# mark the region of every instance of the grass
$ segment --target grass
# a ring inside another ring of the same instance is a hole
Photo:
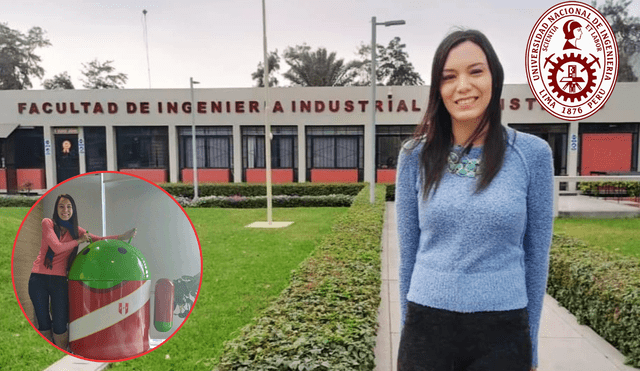
[[[203,255],[203,277],[201,291],[193,312],[183,326],[168,342],[149,354],[130,361],[112,364],[111,368],[122,370],[180,370],[184,369],[211,370],[221,352],[223,343],[237,335],[237,331],[255,317],[288,285],[291,271],[310,254],[321,239],[331,228],[335,221],[348,208],[307,208],[279,209],[275,208],[273,220],[294,221],[293,225],[285,229],[269,230],[248,229],[243,226],[255,221],[266,220],[265,209],[186,209],[198,233]],[[0,325],[0,363],[2,370],[42,370],[66,355],[52,347],[36,333],[25,318],[16,301],[11,280],[11,253],[15,236],[28,208],[0,208],[0,241],[4,250],[0,258],[0,278],[3,284],[0,290],[0,303],[4,309]]]
[[[30,208],[0,208],[0,304],[2,311],[0,318],[0,368],[4,370],[29,370],[40,371],[62,358],[65,354],[57,350],[39,336],[26,319],[17,303],[13,288],[11,273],[11,259],[14,241],[21,223]]]
[[[624,219],[585,219],[559,218],[554,221],[554,233],[563,233],[569,236],[577,238],[585,242],[591,247],[602,248],[614,252],[635,257],[640,258],[640,238],[638,238],[640,229],[640,218]]]
[[[348,208],[295,208],[295,209],[274,209],[274,220],[294,221],[293,225],[284,229],[265,230],[244,228],[252,222],[266,219],[265,209],[186,209],[198,232],[202,249],[204,268],[202,287],[193,312],[181,329],[164,345],[147,355],[130,361],[112,364],[110,368],[120,370],[211,370],[220,356],[224,342],[236,336],[239,329],[251,321],[289,284],[290,274],[311,252],[320,241],[323,235],[330,231],[337,217],[345,212]]]

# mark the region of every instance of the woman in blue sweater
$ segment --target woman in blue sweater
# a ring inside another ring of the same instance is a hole
[[[453,32],[442,41],[433,60],[431,85],[427,111],[412,140],[405,144],[399,155],[396,185],[396,208],[401,260],[400,269],[400,295],[402,314],[402,331],[398,360],[398,370],[528,371],[537,367],[537,339],[548,269],[548,258],[552,232],[553,167],[551,150],[546,141],[502,126],[500,100],[504,78],[502,66],[488,39],[481,32],[470,30]]]

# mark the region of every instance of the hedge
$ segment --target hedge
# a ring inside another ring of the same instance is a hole
[[[238,337],[226,343],[217,370],[373,370],[375,363],[374,351],[377,328],[377,313],[380,301],[381,274],[380,247],[384,210],[385,193],[384,186],[376,186],[376,204],[370,205],[368,185],[357,196],[352,206],[308,259],[304,261],[292,275],[290,286],[283,291],[277,300],[250,324],[241,329]]]
[[[636,197],[640,196],[640,182],[636,181],[600,181],[596,182],[580,182],[580,190],[584,193],[590,195],[599,196],[600,194],[609,195],[613,188],[615,193],[622,193],[618,196],[632,197]]]
[[[201,198],[195,201],[185,197],[177,196],[176,199],[183,207],[207,207],[230,208],[267,208],[267,200],[266,196],[245,197],[239,196],[209,196]],[[272,197],[272,206],[281,208],[302,207],[350,207],[355,197],[356,196],[342,195],[314,196],[292,196],[281,195]]]
[[[13,197],[0,197],[0,207],[32,207],[38,200],[38,198],[29,197],[21,196],[17,196]]]
[[[386,200],[389,201],[395,201],[395,184],[388,184],[386,188]]]
[[[582,241],[561,235],[554,235],[551,252],[549,278],[547,292],[577,317],[579,323],[589,326],[627,357],[626,363],[635,367],[640,367],[640,262],[636,257],[625,256],[602,250],[590,248]]]
[[[292,183],[290,184],[273,184],[272,189],[273,195],[321,196],[326,195],[341,194],[353,196],[357,195],[365,185],[364,183],[334,184],[304,183]],[[232,183],[226,184],[219,184],[205,183],[199,185],[198,189],[199,197],[214,196],[241,196],[245,197],[262,196],[266,196],[266,186],[262,184]],[[171,195],[193,198],[193,185],[181,183],[165,183],[159,185]]]

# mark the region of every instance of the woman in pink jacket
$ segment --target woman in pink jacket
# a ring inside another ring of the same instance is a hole
[[[114,239],[127,240],[135,235],[135,229],[130,230],[121,235],[101,237],[89,233],[78,225],[78,215],[73,197],[63,194],[57,197],[52,219],[44,218],[42,222],[42,239],[39,254],[34,262],[28,286],[29,294],[34,307],[39,329],[42,335],[66,351],[68,343],[67,329],[69,310],[67,274],[78,251],[78,245],[82,243],[106,239]]]

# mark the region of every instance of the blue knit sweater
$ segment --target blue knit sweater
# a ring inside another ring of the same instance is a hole
[[[420,153],[424,144],[420,143],[412,150],[407,146],[400,151],[396,184],[396,209],[401,263],[399,272],[402,326],[406,315],[407,301],[430,307],[458,312],[504,311],[527,308],[533,349],[533,366],[537,366],[538,332],[547,279],[549,250],[553,225],[553,165],[550,147],[540,138],[508,128],[508,142],[502,168],[485,190],[475,195],[476,179],[445,172],[438,188],[425,201],[420,173]],[[466,157],[471,159],[481,157],[482,147],[474,147]]]

